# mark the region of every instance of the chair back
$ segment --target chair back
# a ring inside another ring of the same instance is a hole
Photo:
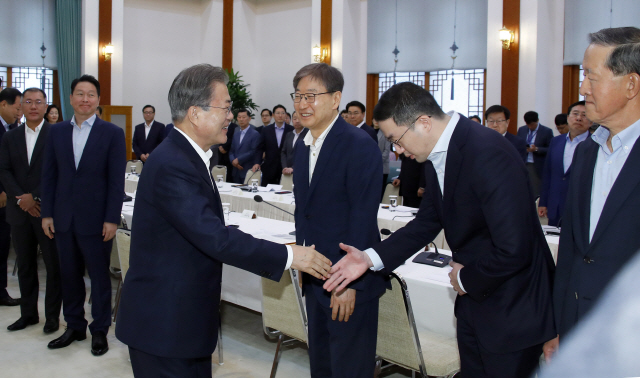
[[[259,186],[261,182],[262,171],[259,171],[253,172],[249,169],[246,174],[244,181],[244,185],[248,185],[252,184],[250,180],[257,179],[258,181]]]
[[[307,343],[307,320],[302,301],[301,289],[299,285],[298,274],[295,270],[289,269],[281,277],[280,282],[276,282],[265,278],[261,279],[263,297],[262,298],[262,312],[263,328],[266,335],[271,336],[281,333],[298,340]],[[270,328],[278,332],[272,332],[267,329]]]
[[[136,180],[125,180],[125,187],[124,191],[127,193],[135,193],[137,189],[138,183],[140,181]]]
[[[142,161],[138,160],[129,160],[126,165],[126,173],[130,173],[131,171],[131,166],[136,166],[136,173],[139,174],[141,173],[143,168],[143,164]]]
[[[120,266],[118,251],[117,243],[115,240],[112,244],[112,250],[110,256],[110,272],[116,276],[119,276],[121,267]],[[118,228],[128,228],[127,225],[126,220],[123,214],[121,214],[121,219]]]
[[[214,165],[211,170],[211,174],[213,178],[214,181],[217,181],[217,176],[219,175],[223,175],[223,181],[227,182],[226,181],[227,177],[227,167],[223,165]]]
[[[401,205],[402,201],[402,197],[399,194],[399,185],[398,187],[394,187],[391,183],[388,183],[385,189],[382,201],[381,203],[384,204],[389,204],[389,196],[394,195],[398,196],[398,205]]]
[[[293,174],[287,174],[289,175],[282,174],[281,178],[280,183],[282,186],[282,190],[291,191],[292,191],[293,187]]]
[[[126,274],[129,268],[130,244],[131,232],[130,230],[118,229],[116,233],[116,240],[121,272],[122,282],[124,282]]]

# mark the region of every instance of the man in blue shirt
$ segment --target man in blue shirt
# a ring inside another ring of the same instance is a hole
[[[534,197],[538,197],[540,193],[540,187],[544,165],[550,141],[553,137],[553,133],[551,129],[539,123],[538,113],[534,111],[527,111],[524,116],[526,126],[521,126],[518,130],[517,135],[526,141],[527,151],[526,165],[533,190]]]

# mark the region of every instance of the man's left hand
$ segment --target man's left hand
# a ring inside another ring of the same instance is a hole
[[[527,152],[535,152],[539,149],[533,144],[532,144],[527,148]]]
[[[106,242],[114,238],[117,228],[117,224],[108,222],[104,222],[102,234],[104,237],[103,241]]]
[[[256,172],[256,171],[260,170],[260,164],[256,164],[252,167],[251,171],[252,169],[252,172]]]
[[[457,275],[458,275],[458,271],[464,267],[463,265],[452,261],[450,261],[449,265],[453,268],[452,270],[449,274],[450,280],[450,282],[456,292],[461,296],[466,294],[459,285]]]
[[[26,193],[24,194],[15,198],[20,201],[19,206],[23,211],[27,212],[36,206],[36,202],[33,198],[32,194],[30,193]]]
[[[332,308],[332,320],[336,320],[336,317],[340,322],[344,321],[347,322],[349,318],[353,313],[355,307],[355,303],[356,291],[348,288],[340,292],[333,291],[331,297],[331,301],[330,308]]]
[[[0,193],[0,208],[4,208],[6,206],[7,198],[6,191],[5,193],[4,191]]]

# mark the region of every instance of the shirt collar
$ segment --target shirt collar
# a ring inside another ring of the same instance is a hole
[[[293,129],[295,135],[297,135],[301,134],[304,130],[304,128],[300,129],[299,133],[294,127],[294,131]]]
[[[27,133],[39,133],[44,123],[44,117],[43,119],[37,127],[33,130],[25,124],[25,129]]]
[[[282,125],[280,128],[277,124],[277,123],[274,122],[274,124],[275,128],[280,130],[284,129],[285,123],[284,121]]]
[[[441,136],[440,136],[428,158],[430,160],[434,159],[434,154],[442,153],[447,151],[452,135],[457,124],[461,116],[457,113],[452,111],[452,112],[447,113],[451,118]]]
[[[153,119],[150,124],[149,122],[148,126],[146,123],[146,120],[145,123],[145,127],[149,128],[153,125],[154,121]]]
[[[8,124],[0,115],[0,121],[2,124],[2,125],[6,127]]]
[[[585,141],[589,134],[589,132],[587,131],[575,137],[573,141],[574,143],[576,142],[580,142]],[[567,133],[566,136],[566,141],[570,143],[572,143],[571,139],[570,138],[570,133]]]
[[[619,147],[624,146],[632,147],[640,136],[640,119],[617,134],[612,139],[612,143],[613,151],[616,151]],[[609,129],[601,125],[596,130],[591,137],[596,143],[600,145],[605,152],[609,152],[609,149],[606,143],[610,133]]]
[[[210,164],[210,159],[213,153],[209,148],[206,152],[196,143],[183,131],[176,127],[174,127],[174,129],[181,133],[187,140],[198,154],[205,164],[208,169]]]
[[[364,126],[365,122],[363,119],[363,121],[356,126],[356,127],[361,128],[363,124]]]
[[[96,119],[96,115],[94,113],[91,117],[84,121],[80,127],[83,125],[85,125],[91,127],[94,125]],[[78,126],[75,119],[75,114],[70,121],[73,126]]]
[[[316,140],[316,142],[324,140],[333,126],[340,115],[338,114],[327,128]],[[309,146],[313,144],[313,137],[311,132],[308,132],[305,136],[303,140],[304,144],[307,146]]]
[[[529,133],[537,132],[540,126],[540,123],[538,122],[535,130],[527,129],[529,130]],[[528,128],[528,126],[526,127]]]

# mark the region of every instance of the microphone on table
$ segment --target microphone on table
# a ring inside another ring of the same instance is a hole
[[[438,267],[443,267],[447,266],[452,259],[452,257],[447,255],[441,254],[438,251],[437,247],[435,243],[431,243],[434,247],[436,251],[432,253],[424,252],[419,253],[413,260],[413,262],[423,264],[430,265]]]
[[[380,233],[383,235],[388,236],[392,234],[392,233],[393,232],[388,229],[384,228],[380,230]]]
[[[267,204],[288,214],[295,217],[295,215],[294,214],[275,205],[269,202],[265,201],[264,200],[261,195],[255,195],[254,198],[255,201],[259,203],[263,203]],[[288,234],[292,235],[295,235],[295,231],[294,231]]]

